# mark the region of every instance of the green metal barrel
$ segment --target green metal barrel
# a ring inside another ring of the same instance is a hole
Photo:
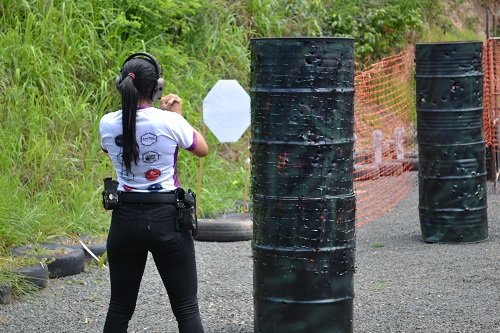
[[[301,332],[330,333],[353,332],[353,287],[355,237],[355,199],[353,186],[354,100],[354,40],[347,38],[260,38],[251,40],[252,182],[254,235],[252,245],[254,264],[254,317],[256,333],[290,333]]]
[[[488,236],[487,209],[487,193],[486,152],[483,128],[483,101],[482,42],[453,42],[451,43],[433,43],[417,44],[415,52],[416,71],[415,75],[416,81],[417,135],[419,149],[419,213],[423,240],[427,242],[475,242],[485,240]]]

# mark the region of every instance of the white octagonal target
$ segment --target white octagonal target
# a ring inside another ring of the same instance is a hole
[[[247,93],[236,80],[219,80],[209,92],[203,101],[203,120],[206,125],[213,133],[220,142],[235,142],[239,140],[250,124],[250,97]]]

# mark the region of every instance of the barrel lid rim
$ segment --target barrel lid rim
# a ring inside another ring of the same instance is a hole
[[[483,41],[479,40],[470,40],[466,41],[452,41],[444,42],[446,41],[438,42],[429,42],[415,43],[416,46],[425,45],[449,45],[464,44],[475,43],[479,43],[483,44]]]
[[[255,38],[250,38],[250,41],[267,40],[298,40],[300,41],[307,40],[355,40],[355,38],[349,37],[253,37]]]

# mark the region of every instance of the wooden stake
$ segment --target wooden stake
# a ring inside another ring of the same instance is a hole
[[[198,216],[198,207],[200,206],[201,192],[202,175],[203,163],[203,158],[199,158],[199,162],[198,179],[198,183],[196,201],[196,216]],[[206,127],[205,123],[203,123],[202,128],[202,136],[205,137]]]
[[[246,209],[247,203],[246,205],[247,200],[248,184],[250,160],[250,139],[248,139],[247,150],[247,157],[245,161],[245,184],[244,191],[243,210],[243,214],[242,219],[245,220],[246,218]]]

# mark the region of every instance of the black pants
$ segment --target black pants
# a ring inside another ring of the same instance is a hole
[[[107,242],[107,253],[109,262],[111,286],[111,298],[104,328],[104,333],[126,333],[129,322],[135,310],[138,293],[147,260],[148,251],[152,253],[153,258],[169,297],[172,309],[178,323],[179,333],[202,333],[203,329],[200,317],[197,295],[197,275],[195,257],[194,242],[189,230],[181,232],[175,230],[175,220],[176,210],[174,206],[169,204],[138,204],[134,203],[121,205],[113,210],[110,230]]]

